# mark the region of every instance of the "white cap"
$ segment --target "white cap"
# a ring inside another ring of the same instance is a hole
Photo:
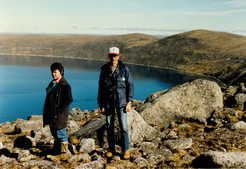
[[[119,55],[120,53],[120,52],[119,48],[115,47],[110,47],[112,48],[109,48],[108,54],[114,54]]]

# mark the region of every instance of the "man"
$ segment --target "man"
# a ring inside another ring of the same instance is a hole
[[[121,135],[123,143],[122,151],[124,152],[123,157],[125,159],[130,159],[129,143],[129,139],[127,121],[127,112],[130,112],[131,108],[131,102],[133,99],[134,90],[132,78],[129,68],[123,64],[123,62],[119,60],[120,56],[120,52],[119,48],[115,47],[111,47],[108,52],[109,62],[103,66],[102,65],[101,72],[99,81],[98,102],[99,106],[98,110],[102,113],[104,108],[105,110],[106,117],[107,137],[110,151],[106,153],[106,157],[112,157],[115,152],[115,134],[114,130],[115,110],[116,110],[118,117],[121,131]]]
[[[55,139],[54,144],[54,149],[55,153],[64,155],[67,153],[68,149],[68,139],[66,131],[68,115],[69,110],[69,106],[73,100],[71,92],[71,88],[70,86],[63,76],[64,76],[64,69],[61,63],[56,63],[52,64],[50,68],[53,79],[49,84],[47,88],[46,89],[46,93],[47,93],[44,105],[43,114],[43,125],[49,125],[51,133]]]

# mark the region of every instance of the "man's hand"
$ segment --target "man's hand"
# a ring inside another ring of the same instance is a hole
[[[104,111],[104,109],[100,107],[98,107],[98,111],[101,113],[105,112]]]
[[[131,102],[128,102],[126,105],[126,112],[130,112],[131,110]]]

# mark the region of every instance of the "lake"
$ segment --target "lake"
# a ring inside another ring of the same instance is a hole
[[[12,122],[14,119],[18,118],[27,119],[28,116],[33,115],[41,115],[46,94],[45,90],[47,86],[52,79],[49,67],[55,60],[64,64],[65,70],[65,76],[64,76],[71,86],[73,98],[74,100],[70,106],[70,110],[76,106],[82,110],[88,109],[87,110],[97,109],[98,105],[97,104],[98,82],[101,66],[107,62],[103,61],[89,61],[77,59],[51,58],[53,59],[38,58],[32,59],[27,57],[20,59],[7,59],[3,57],[0,57],[1,61],[0,70],[0,123],[8,121]],[[198,78],[199,76],[171,70],[141,66],[127,65],[130,69],[134,82],[134,87],[135,91],[134,96],[134,100],[145,100],[148,95],[154,92],[170,88],[188,81]]]

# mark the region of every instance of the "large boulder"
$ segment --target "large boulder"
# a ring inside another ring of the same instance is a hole
[[[220,116],[222,112],[223,108],[223,98],[222,94],[221,89],[217,83],[215,82],[203,79],[198,79],[191,82],[185,83],[182,85],[177,86],[172,88],[150,102],[147,102],[148,106],[144,108],[140,114],[147,123],[151,125],[156,126],[167,128],[171,122],[186,120],[198,121],[203,123],[207,123],[207,119],[211,117],[212,115],[216,114],[216,117]]]
[[[129,113],[128,111],[127,121],[128,119],[128,127],[129,133],[130,143],[135,144],[139,144],[143,142],[144,141],[152,141],[158,137],[159,135],[158,131],[153,127],[152,127],[146,123],[142,117],[136,111],[132,109]]]

